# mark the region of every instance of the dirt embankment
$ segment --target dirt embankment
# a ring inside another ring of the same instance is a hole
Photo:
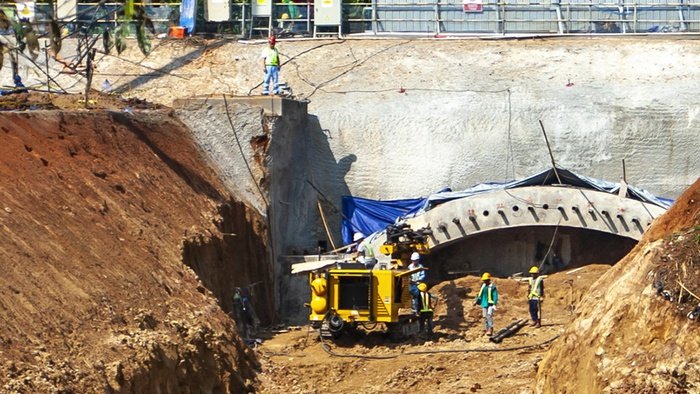
[[[0,392],[241,392],[250,387],[256,361],[235,333],[235,325],[227,315],[232,287],[262,281],[256,294],[264,317],[271,316],[271,286],[265,250],[266,234],[263,219],[231,198],[200,154],[183,125],[165,112],[147,111],[134,115],[120,111],[36,111],[0,113],[0,233],[3,239],[0,250],[3,272],[0,283]],[[223,233],[238,234],[243,240]]]
[[[700,323],[687,318],[687,312],[700,304],[700,300],[688,294],[688,290],[700,296],[700,179],[680,197],[669,211],[655,222],[632,252],[592,286],[591,290],[584,298],[576,318],[544,358],[538,373],[537,392],[561,393],[610,392],[617,393],[687,393],[700,391]],[[681,293],[681,283],[685,288]]]

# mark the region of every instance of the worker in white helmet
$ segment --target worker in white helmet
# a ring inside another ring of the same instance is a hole
[[[374,251],[363,233],[358,232],[353,235],[353,240],[356,245],[355,247],[356,255],[355,257],[357,262],[364,264],[366,268],[371,268],[375,265],[377,261],[375,257]]]
[[[420,292],[418,288],[418,284],[425,281],[426,275],[425,270],[420,270],[410,275],[410,283],[409,292],[411,293],[413,300],[412,305],[413,311],[417,313],[420,302]],[[424,268],[420,261],[420,254],[414,251],[410,256],[411,262],[408,267],[409,270],[413,270],[419,268]]]

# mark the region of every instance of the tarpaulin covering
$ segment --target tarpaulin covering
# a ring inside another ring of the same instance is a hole
[[[385,201],[381,201],[349,196],[342,196],[342,210],[343,214],[342,227],[341,231],[344,244],[348,244],[352,242],[353,234],[357,232],[367,235],[384,230],[390,224],[394,223],[397,218],[413,214],[419,211],[424,206],[426,199],[420,198]]]
[[[192,35],[195,30],[197,0],[182,0],[180,7],[180,21],[179,23],[181,27],[186,27],[186,35]]]
[[[380,201],[348,196],[344,196],[342,200],[343,219],[342,224],[342,231],[343,241],[347,244],[352,242],[353,233],[360,231],[364,234],[368,235],[385,229],[387,225],[395,223],[398,219],[418,215],[448,201],[494,191],[521,187],[554,185],[559,184],[610,193],[617,194],[620,188],[620,184],[587,177],[562,168],[556,168],[561,182],[557,178],[554,169],[549,169],[523,179],[515,181],[482,183],[462,191],[442,191],[431,195],[426,198],[385,201]],[[627,197],[656,205],[666,209],[672,204],[673,200],[658,197],[643,189],[627,185]]]

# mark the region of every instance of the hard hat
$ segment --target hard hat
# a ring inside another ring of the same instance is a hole
[[[286,13],[284,13],[281,15],[281,19],[288,19],[289,17],[290,16]]]
[[[427,285],[425,283],[421,282],[422,283],[419,283],[417,287],[418,287],[418,288],[421,292],[425,292],[427,289]]]
[[[539,273],[539,270],[537,266],[532,266],[529,271],[530,274],[535,274]]]
[[[486,272],[482,275],[481,279],[482,281],[489,280],[491,279],[491,275],[487,272]]]
[[[356,242],[366,237],[365,236],[363,233],[359,232],[358,232],[353,235],[353,241]]]
[[[276,36],[273,35],[268,38],[268,42],[273,44],[276,43]]]
[[[418,252],[413,252],[410,257],[411,261],[418,261],[420,260],[420,256]]]

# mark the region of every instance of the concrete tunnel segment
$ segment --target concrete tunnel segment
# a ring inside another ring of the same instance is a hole
[[[446,202],[406,221],[414,229],[429,227],[434,231],[428,242],[433,251],[444,248],[463,239],[498,230],[541,226],[554,227],[559,226],[601,232],[638,241],[654,219],[664,213],[665,209],[657,205],[604,192],[567,186],[531,186],[519,188],[504,189],[483,193]],[[377,250],[386,237],[380,236],[372,240],[372,246]]]

